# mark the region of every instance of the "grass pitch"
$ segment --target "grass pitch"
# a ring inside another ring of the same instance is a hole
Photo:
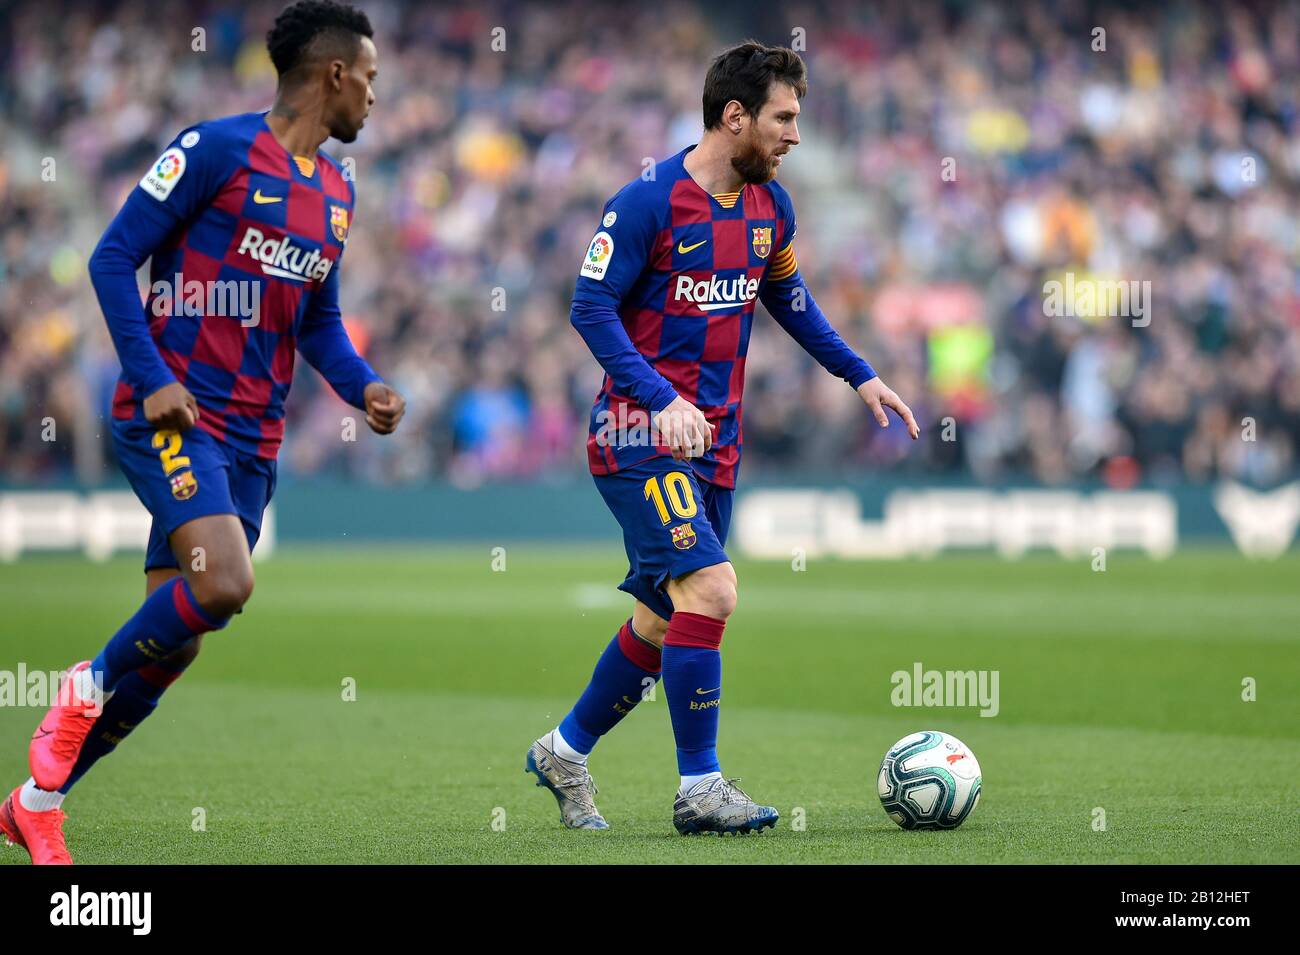
[[[452,551],[284,549],[258,567],[257,589],[244,615],[208,641],[193,670],[168,692],[155,716],[83,780],[65,803],[70,849],[81,863],[328,862],[1001,862],[1204,863],[1300,861],[1300,555],[1254,564],[1226,550],[1186,552],[1164,563],[1112,555],[1105,573],[1045,555],[1014,563],[977,555],[892,563],[813,562],[799,574],[785,564],[740,562],[740,604],[724,643],[725,696],[719,745],[725,772],[783,815],[776,831],[741,839],[680,838],[670,824],[677,773],[664,698],[644,703],[595,750],[591,763],[611,832],[564,831],[553,798],[522,771],[527,745],[561,718],[585,684],[597,656],[631,608],[613,588],[626,566],[618,550],[509,548],[507,570],[494,573],[488,547]],[[0,568],[0,669],[59,669],[91,655],[140,602],[144,581],[135,556],[97,566],[75,558],[38,557]],[[879,759],[894,740],[927,727],[962,737],[982,762],[984,798],[965,826],[953,832],[903,833],[884,815],[874,791]],[[999,671],[999,713],[982,719],[975,708],[895,708],[890,675],[919,661],[926,669]],[[26,743],[42,710],[0,706],[0,783],[9,788],[26,777]],[[0,864],[25,864],[22,850],[9,849]],[[1245,678],[1256,680],[1256,701],[1242,700]],[[343,700],[348,679],[355,680],[355,702]]]

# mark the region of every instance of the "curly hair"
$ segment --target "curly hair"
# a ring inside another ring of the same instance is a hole
[[[757,116],[768,97],[770,85],[775,81],[787,83],[801,99],[807,93],[807,76],[805,64],[798,54],[786,47],[770,47],[753,40],[749,40],[723,52],[713,60],[706,77],[703,95],[703,118],[705,130],[721,126],[724,107],[732,100],[738,101],[750,115]]]
[[[360,50],[360,37],[373,38],[373,30],[366,14],[349,5],[329,0],[299,0],[280,12],[267,36],[267,48],[278,75],[282,78],[318,56],[340,57],[351,61]]]

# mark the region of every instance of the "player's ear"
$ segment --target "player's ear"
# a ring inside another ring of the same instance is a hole
[[[342,78],[347,68],[345,63],[341,60],[333,60],[330,64],[329,74],[332,88],[336,91],[340,91],[342,87]]]
[[[725,127],[734,134],[738,134],[743,131],[747,114],[743,104],[736,100],[730,100],[724,108],[723,122]]]

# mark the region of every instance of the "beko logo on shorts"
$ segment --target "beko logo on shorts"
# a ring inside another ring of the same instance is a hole
[[[261,263],[262,271],[269,275],[300,282],[324,281],[334,262],[316,250],[309,251],[294,245],[289,237],[279,239],[267,237],[256,227],[248,227],[237,250],[239,254],[246,254]]]
[[[727,279],[714,275],[710,278],[697,281],[689,275],[678,274],[674,295],[675,300],[693,303],[704,312],[741,306],[755,300],[760,279],[741,276]]]

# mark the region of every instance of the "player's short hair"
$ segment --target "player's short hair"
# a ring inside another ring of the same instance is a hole
[[[781,82],[790,86],[800,99],[807,93],[807,71],[802,58],[792,50],[784,47],[770,47],[751,39],[724,52],[713,60],[706,77],[703,94],[703,118],[705,130],[721,126],[724,107],[732,100],[738,101],[750,115],[757,117],[768,96],[772,82]]]
[[[349,5],[329,0],[298,0],[280,13],[267,35],[267,50],[281,80],[295,70],[318,57],[340,58],[352,63],[359,51],[361,37],[373,38],[373,30],[366,14]]]

